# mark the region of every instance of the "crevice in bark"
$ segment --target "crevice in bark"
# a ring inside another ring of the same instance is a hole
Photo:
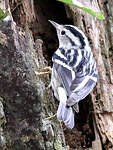
[[[44,0],[46,1],[39,0],[37,3],[37,0],[34,1],[35,5],[35,8],[38,20],[37,18],[37,20],[32,28],[33,29],[34,37],[35,39],[40,38],[44,41],[44,43],[46,50],[46,54],[48,58],[48,63],[49,61],[51,66],[51,59],[54,52],[58,47],[58,41],[55,28],[48,22],[48,20],[52,20],[57,22],[61,24],[65,24],[71,22],[72,24],[72,21],[67,18],[64,6],[62,3],[56,1],[50,0]],[[36,31],[36,29],[38,27],[40,28]],[[35,29],[34,27],[35,26],[36,28]]]

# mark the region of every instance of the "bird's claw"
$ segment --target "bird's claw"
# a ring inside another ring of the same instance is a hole
[[[50,74],[52,69],[50,66],[47,66],[43,68],[44,71],[39,72],[35,71],[36,76],[37,75],[41,75]]]

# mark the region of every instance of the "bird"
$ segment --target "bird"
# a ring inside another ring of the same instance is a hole
[[[63,121],[66,126],[71,129],[74,127],[75,123],[74,116],[74,112],[79,112],[79,101],[83,100],[86,96],[90,94],[96,85],[96,84],[98,77],[98,71],[96,66],[96,62],[90,47],[88,39],[84,32],[77,27],[73,25],[65,25],[59,24],[51,20],[48,21],[55,27],[57,34],[59,43],[59,47],[58,48],[54,53],[52,57],[52,61],[53,63],[51,77],[50,86],[52,87],[54,94],[55,97],[60,101],[59,104],[57,112],[57,117],[59,121]]]

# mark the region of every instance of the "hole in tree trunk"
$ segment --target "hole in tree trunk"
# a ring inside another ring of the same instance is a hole
[[[39,0],[37,3],[37,0],[35,0],[35,6],[37,17],[38,18],[34,25],[32,26],[34,30],[34,35],[35,39],[40,38],[42,39],[46,48],[46,53],[48,56],[48,61],[51,62],[52,56],[54,52],[55,52],[58,47],[58,41],[56,31],[54,27],[52,26],[48,20],[52,20],[60,24],[72,24],[72,21],[67,18],[64,5],[61,3],[56,1],[50,0],[43,0],[45,1]],[[35,26],[36,28],[33,27]]]

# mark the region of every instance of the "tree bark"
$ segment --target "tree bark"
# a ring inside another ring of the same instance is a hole
[[[99,0],[99,1],[93,0],[95,1],[88,0],[87,2],[82,0],[80,2],[86,6],[86,7],[90,8],[96,12],[100,12],[101,11],[104,15],[106,20],[102,21],[101,21],[93,17],[79,9],[75,8],[76,7],[66,5],[67,15],[69,18],[73,19],[74,24],[83,30],[87,35],[90,39],[92,44],[91,45],[97,64],[97,66],[99,74],[98,82],[96,88],[92,94],[92,99],[94,111],[94,120],[96,143],[94,145],[96,144],[96,149],[102,149],[102,145],[105,149],[113,149],[113,71],[112,66],[113,56],[112,52],[113,48],[113,25],[112,27],[113,21],[113,8],[110,1]]]
[[[36,19],[33,0],[24,0],[19,2],[15,1],[10,1],[10,6],[7,0],[3,0],[0,2],[0,6],[4,11],[8,9],[10,13],[8,17],[4,21],[0,23],[0,149],[29,150],[54,150],[64,149],[65,145],[64,137],[62,128],[60,124],[56,119],[50,120],[45,120],[48,116],[55,115],[56,111],[55,101],[49,88],[48,89],[49,82],[49,78],[48,74],[42,75],[37,75],[38,72],[44,71],[43,68],[49,65],[43,55],[43,42],[41,39],[37,39],[34,43],[33,34],[30,29],[31,25]],[[20,12],[16,13],[18,20],[17,24],[14,22],[12,14],[15,10],[15,8],[20,6]],[[16,26],[20,24],[20,26]]]

